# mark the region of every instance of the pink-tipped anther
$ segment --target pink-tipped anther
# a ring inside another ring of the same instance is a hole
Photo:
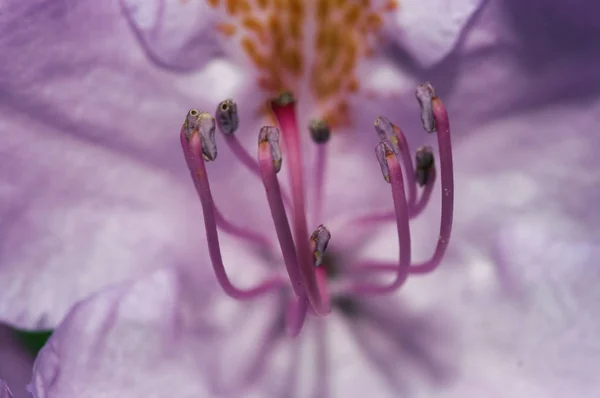
[[[405,194],[402,172],[392,143],[388,140],[384,140],[375,147],[376,156],[380,164],[382,174],[386,182],[391,183],[392,196],[393,198],[397,229],[399,250],[399,259],[395,269],[395,278],[390,284],[358,284],[351,287],[350,292],[358,294],[384,294],[392,292],[399,288],[406,280],[411,260],[411,242],[409,220],[408,205]]]
[[[437,133],[439,152],[439,158],[441,179],[442,203],[440,227],[437,244],[433,255],[429,260],[411,267],[410,273],[427,273],[432,271],[438,267],[442,260],[448,246],[452,228],[454,199],[453,162],[452,155],[450,125],[447,111],[441,100],[435,94],[433,87],[430,83],[426,83],[417,89],[417,97],[424,113],[431,113]],[[423,122],[426,132],[432,123],[428,120],[424,120]]]
[[[279,276],[275,275],[254,288],[244,289],[234,286],[228,277],[222,260],[215,213],[215,207],[207,175],[205,161],[211,161],[216,159],[217,149],[214,135],[215,119],[209,114],[193,109],[188,112],[180,133],[180,141],[185,158],[195,186],[201,202],[204,218],[206,236],[211,262],[218,281],[224,291],[231,297],[242,300],[251,299],[273,290],[278,290],[286,285],[286,281]]]

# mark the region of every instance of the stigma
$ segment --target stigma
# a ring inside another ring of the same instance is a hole
[[[263,126],[257,133],[258,143],[255,156],[246,150],[237,139],[238,126],[244,125],[238,114],[238,105],[231,98],[219,103],[214,114],[193,109],[187,113],[179,135],[184,156],[201,203],[210,258],[218,282],[225,293],[237,300],[250,300],[266,294],[276,293],[287,300],[286,327],[291,336],[300,332],[307,314],[326,317],[341,297],[384,295],[397,291],[411,275],[428,274],[441,264],[449,242],[452,228],[454,192],[452,151],[448,113],[429,82],[416,89],[424,131],[437,134],[439,173],[442,193],[441,220],[435,249],[429,260],[414,263],[411,253],[410,221],[422,213],[427,206],[437,180],[436,159],[432,146],[421,147],[413,154],[401,129],[382,115],[374,121],[374,165],[379,164],[383,179],[380,189],[390,193],[393,210],[383,213],[371,213],[350,219],[349,224],[337,231],[326,227],[327,216],[322,210],[326,200],[323,191],[332,128],[325,120],[316,120],[303,127],[298,124],[295,99],[289,91],[275,98],[270,102],[277,126]],[[250,171],[261,181],[271,216],[270,224],[274,233],[263,235],[265,226],[259,232],[236,225],[223,216],[212,196],[206,163],[217,162],[217,129],[239,164]],[[343,237],[345,229],[361,228],[368,224],[375,226],[386,222],[395,222],[397,231],[398,260],[390,263],[363,261],[351,264],[336,264],[335,277],[328,263],[339,254],[334,251],[336,235]],[[262,249],[278,259],[281,266],[262,282],[250,288],[240,288],[231,282],[222,259],[218,230],[243,240]],[[307,168],[302,145],[308,142],[301,139],[306,133],[312,138],[307,144],[316,146],[317,154],[314,167]],[[306,200],[306,180],[316,183],[315,198],[310,202]],[[288,192],[279,184],[279,173],[283,171],[287,172],[290,183]],[[314,178],[305,178],[306,169],[314,170]],[[308,211],[316,217],[315,224],[309,224]],[[387,276],[386,283],[381,282],[381,275]]]

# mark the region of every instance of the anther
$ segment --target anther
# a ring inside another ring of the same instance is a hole
[[[391,123],[389,119],[383,116],[378,116],[374,123],[374,127],[381,141],[387,140],[393,145],[393,149],[399,154],[398,139],[394,127],[395,127],[393,123]]]
[[[259,136],[259,145],[263,143],[268,143],[270,147],[271,156],[273,161],[273,165],[276,173],[280,171],[282,163],[282,154],[281,149],[279,143],[279,135],[280,133],[278,128],[271,126],[263,126],[260,131]]]
[[[311,240],[314,245],[314,266],[319,267],[323,262],[323,260],[331,235],[329,231],[325,226],[321,224],[317,228],[311,235]]]
[[[375,148],[376,157],[380,165],[383,176],[386,182],[390,183],[390,172],[388,164],[386,158],[394,154],[394,151],[392,145],[388,140],[384,140],[379,143]]]
[[[188,113],[183,127],[186,138],[190,141],[195,134],[200,134],[202,153],[203,158],[207,161],[214,161],[217,156],[217,149],[215,137],[215,120],[209,113],[201,112],[196,109],[191,109]]]
[[[436,131],[436,124],[433,112],[432,100],[436,97],[434,89],[431,83],[427,82],[419,86],[416,90],[416,97],[419,103],[421,110],[421,118],[423,126],[426,131],[431,133]]]
[[[216,112],[216,119],[218,126],[220,130],[223,134],[230,135],[234,134],[237,130],[239,125],[239,118],[237,110],[237,106],[235,102],[231,99],[227,99],[219,103]]]
[[[309,129],[311,137],[315,143],[319,144],[323,144],[328,142],[330,138],[331,134],[330,128],[326,121],[321,119],[313,119],[309,124]]]
[[[295,103],[295,99],[292,93],[288,91],[284,91],[272,100],[272,106],[276,106],[283,107]]]
[[[423,146],[417,150],[415,157],[416,168],[415,172],[415,176],[416,180],[420,187],[425,186],[429,181],[432,175],[432,172],[434,168],[434,158],[431,146]]]

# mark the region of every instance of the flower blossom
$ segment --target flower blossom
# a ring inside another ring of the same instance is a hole
[[[118,396],[205,396],[215,392],[258,388],[257,395],[310,396],[313,386],[334,396],[481,396],[547,397],[555,394],[588,396],[598,390],[596,329],[598,221],[589,207],[598,196],[598,177],[593,173],[598,137],[591,132],[597,125],[597,87],[589,83],[597,72],[598,58],[581,39],[597,31],[595,16],[577,2],[552,0],[531,8],[516,1],[488,2],[451,50],[438,58],[417,45],[391,43],[390,57],[423,80],[434,81],[453,119],[456,210],[452,241],[441,267],[424,278],[410,278],[396,295],[361,301],[361,309],[346,301],[327,317],[311,317],[295,340],[267,335],[269,326],[281,336],[284,299],[272,294],[241,304],[214,291],[215,279],[207,275],[199,204],[194,198],[172,130],[180,124],[181,112],[193,106],[209,110],[226,97],[236,98],[240,109],[264,110],[254,91],[247,97],[215,89],[221,73],[206,79],[170,75],[211,66],[203,63],[223,49],[209,40],[196,47],[178,38],[208,35],[168,36],[174,29],[211,24],[158,23],[146,13],[132,18],[132,7],[124,10],[143,49],[132,51],[114,7],[58,3],[31,10],[20,4],[11,10],[23,18],[0,41],[18,44],[31,33],[40,40],[31,60],[20,51],[4,52],[17,61],[1,65],[7,109],[2,109],[4,126],[22,134],[4,135],[8,165],[21,172],[10,176],[6,203],[11,227],[1,267],[2,318],[22,326],[41,327],[57,324],[74,301],[101,290],[73,308],[37,359],[31,389],[35,397]],[[373,133],[333,136],[328,169],[341,175],[325,188],[325,197],[335,199],[322,214],[345,213],[386,204],[378,187],[387,187],[373,158]],[[231,172],[232,160],[210,169],[212,190],[225,216],[247,228],[261,228],[271,220],[258,179]],[[404,96],[397,101],[361,99],[359,107],[348,106],[348,116],[359,116],[352,127],[359,131],[381,114],[402,125],[412,145],[416,108]],[[222,256],[235,286],[251,286],[271,272],[248,274],[264,255],[222,236]],[[378,255],[382,263],[398,255],[394,231],[382,229],[372,248],[355,247],[361,253]],[[438,212],[424,212],[415,225],[413,242],[430,242],[439,220]],[[240,115],[240,141],[255,144],[260,125],[247,127],[250,115]],[[70,51],[71,34],[89,40],[91,51]],[[309,120],[312,102],[297,94],[301,120]],[[360,175],[364,196],[343,195]],[[61,48],[69,61],[46,62]],[[434,188],[428,208],[438,209],[442,206]],[[431,248],[415,243],[415,256],[426,256]],[[228,159],[227,146],[220,146],[219,159]],[[134,280],[106,290],[104,286],[127,279]],[[335,251],[335,232],[325,254]],[[264,335],[268,353],[255,341]],[[22,249],[21,242],[36,242],[29,250]],[[71,64],[70,75],[56,66]],[[96,112],[81,112],[80,102]],[[147,70],[147,59],[160,68]],[[431,380],[444,382],[431,391]],[[325,117],[331,126],[345,124]],[[189,87],[197,87],[200,94],[190,95]],[[548,34],[547,26],[564,29]],[[424,368],[431,377],[420,380]],[[441,333],[432,324],[442,322]]]

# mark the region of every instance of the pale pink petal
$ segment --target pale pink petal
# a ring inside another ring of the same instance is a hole
[[[199,252],[196,247],[202,235],[198,218],[189,218],[189,212],[198,213],[197,200],[177,143],[177,135],[187,109],[195,106],[210,109],[216,105],[218,92],[233,96],[240,87],[235,68],[226,62],[214,60],[198,73],[181,75],[158,68],[150,63],[125,17],[118,1],[77,3],[62,1],[7,2],[0,17],[0,48],[5,61],[0,64],[0,148],[2,176],[0,184],[0,319],[21,327],[44,329],[55,326],[73,303],[107,285],[141,275],[166,264],[196,265]],[[212,78],[217,72],[225,81]]]
[[[217,331],[200,317],[210,297],[208,290],[197,285],[190,284],[188,279],[172,270],[163,269],[157,271],[134,283],[121,285],[108,289],[76,305],[57,329],[37,358],[30,390],[36,398],[106,397],[111,396],[144,397],[191,397],[208,396],[207,388],[211,359],[210,345]],[[190,306],[193,297],[194,307]]]

